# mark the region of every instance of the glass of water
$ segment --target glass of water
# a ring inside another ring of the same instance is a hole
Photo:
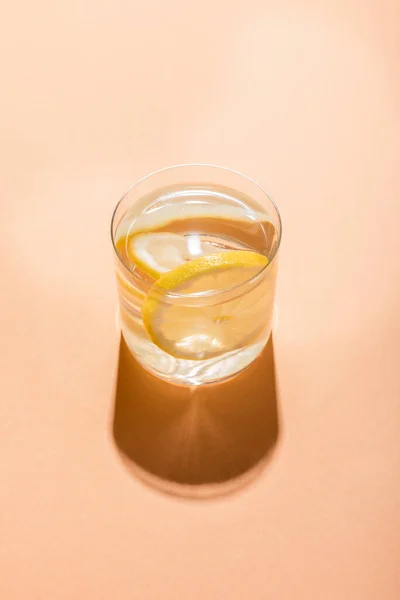
[[[160,170],[145,177],[128,190],[117,205],[112,218],[111,232],[115,255],[121,330],[127,345],[134,356],[145,368],[160,377],[175,383],[195,385],[223,380],[232,376],[249,366],[263,350],[271,334],[279,247],[281,238],[281,219],[277,208],[264,190],[252,180],[232,170],[208,165],[181,165]]]

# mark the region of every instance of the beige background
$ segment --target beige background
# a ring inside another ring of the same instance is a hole
[[[68,0],[4,4],[0,26],[1,85],[0,104],[1,223],[0,538],[0,597],[5,600],[244,600],[397,600],[400,595],[400,493],[399,260],[400,8],[398,0],[256,1]],[[242,170],[265,186],[280,206],[284,225],[278,292],[279,322],[273,346],[245,377],[224,390],[210,390],[199,405],[179,390],[169,391],[137,368],[121,346],[115,324],[116,296],[108,229],[113,206],[124,190],[146,172],[175,162],[214,162]],[[196,495],[206,488],[212,497],[206,500],[171,496],[167,492]]]

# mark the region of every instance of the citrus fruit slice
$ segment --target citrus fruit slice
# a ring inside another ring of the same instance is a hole
[[[127,238],[127,256],[130,262],[134,264],[151,276],[157,279],[163,274],[186,262],[204,255],[209,255],[221,250],[221,248],[209,242],[201,240],[201,237],[197,234],[182,235],[173,233],[141,233],[132,235]]]
[[[185,263],[164,274],[157,280],[144,301],[142,308],[143,323],[152,341],[159,347],[174,357],[192,360],[204,360],[245,346],[256,341],[265,328],[269,294],[266,285],[266,278],[262,278],[259,282],[246,283],[268,264],[268,258],[253,251],[241,250],[233,250],[200,257]],[[210,296],[207,292],[223,292],[241,284],[246,284],[229,295],[232,299],[222,302],[218,294]]]

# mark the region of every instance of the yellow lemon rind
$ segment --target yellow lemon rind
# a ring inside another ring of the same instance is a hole
[[[238,268],[259,267],[261,271],[269,262],[267,257],[253,251],[243,250],[234,250],[227,252],[222,252],[200,257],[185,263],[168,272],[164,273],[155,283],[152,289],[168,292],[173,292],[182,284],[197,276],[228,268]],[[153,318],[161,302],[157,297],[152,296],[150,291],[143,303],[142,308],[142,317],[145,328],[150,338],[158,347],[167,352],[165,348],[159,342],[158,337],[152,326]],[[169,349],[168,354],[175,356]]]

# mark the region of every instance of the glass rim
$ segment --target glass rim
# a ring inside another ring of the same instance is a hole
[[[129,187],[117,203],[112,214],[110,231],[113,248],[118,261],[126,271],[143,285],[150,289],[153,288],[154,284],[146,282],[124,263],[117,250],[113,230],[116,215],[119,207],[129,193],[145,181],[164,172],[173,171],[184,168],[209,168],[239,176],[258,188],[266,197],[272,205],[277,215],[279,226],[277,242],[271,259],[253,275],[249,278],[231,287],[218,290],[202,292],[197,292],[190,294],[184,294],[173,292],[169,290],[159,290],[162,294],[164,298],[179,299],[196,299],[215,297],[238,290],[244,286],[254,283],[270,268],[275,259],[278,254],[282,237],[282,221],[279,209],[274,201],[264,188],[253,179],[234,169],[209,163],[180,163],[155,170],[142,177]]]

